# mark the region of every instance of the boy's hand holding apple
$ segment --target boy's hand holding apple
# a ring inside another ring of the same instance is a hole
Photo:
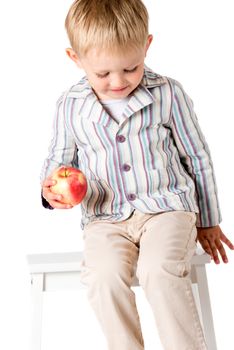
[[[60,209],[68,209],[78,204],[82,201],[85,196],[87,189],[87,181],[84,174],[80,170],[76,168],[61,166],[54,171],[48,178],[44,180],[42,187],[42,195],[53,208]]]

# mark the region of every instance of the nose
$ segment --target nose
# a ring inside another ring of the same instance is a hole
[[[116,74],[112,76],[111,84],[111,88],[114,90],[118,90],[122,89],[126,87],[126,83],[125,80],[122,75],[118,74]]]

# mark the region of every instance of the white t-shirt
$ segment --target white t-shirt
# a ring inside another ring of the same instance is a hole
[[[127,97],[122,99],[106,100],[100,100],[100,102],[103,106],[106,111],[110,114],[117,123],[119,123],[120,119],[125,108],[130,98],[131,97]]]

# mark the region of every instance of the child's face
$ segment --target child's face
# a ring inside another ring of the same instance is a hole
[[[69,54],[67,49],[67,53],[72,60],[76,63],[78,67],[83,68],[91,86],[95,92],[99,99],[105,100],[112,99],[121,99],[127,97],[140,83],[142,79],[144,71],[144,60],[149,46],[152,40],[152,36],[149,36],[147,44],[145,48],[132,51],[132,50],[118,55],[108,52],[95,49],[91,49],[86,56],[80,59],[76,56],[71,57],[71,53]]]

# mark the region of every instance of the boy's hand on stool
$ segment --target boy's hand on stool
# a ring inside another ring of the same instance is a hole
[[[197,237],[196,241],[199,240],[200,244],[201,244],[203,249],[210,255],[216,264],[220,263],[217,250],[218,250],[221,256],[224,263],[228,263],[228,261],[226,253],[223,244],[220,242],[223,241],[230,249],[234,250],[234,246],[230,241],[224,234],[221,229],[219,225],[211,227],[197,227]]]

